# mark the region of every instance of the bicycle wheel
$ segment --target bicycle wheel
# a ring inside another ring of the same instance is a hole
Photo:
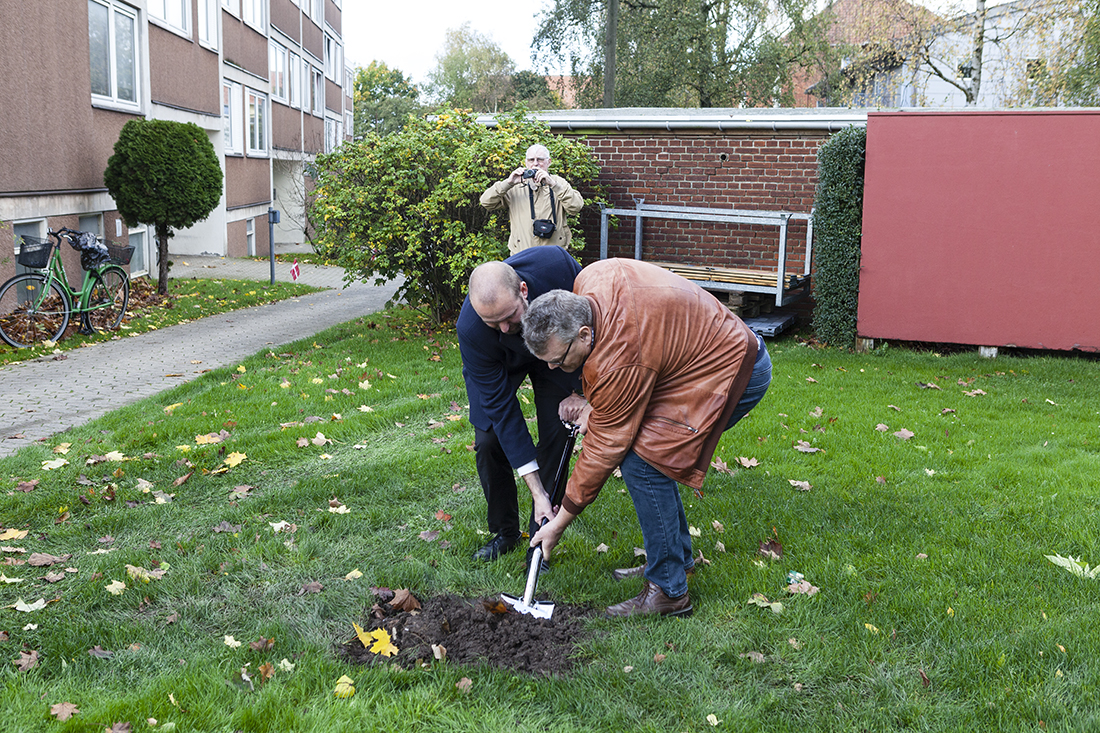
[[[86,324],[98,332],[113,330],[117,328],[123,317],[128,303],[129,289],[129,277],[121,267],[109,266],[98,272],[93,278],[92,288],[87,301]]]
[[[47,292],[45,277],[37,274],[23,274],[9,279],[0,289],[0,337],[9,344],[17,348],[26,348],[45,341],[57,341],[65,331],[70,320],[71,306],[67,295],[56,282],[51,281]]]

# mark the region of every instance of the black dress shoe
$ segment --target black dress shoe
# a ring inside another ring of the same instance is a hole
[[[484,546],[474,553],[473,558],[479,560],[486,562],[492,561],[514,549],[519,543],[522,536],[518,534],[510,538],[503,535],[498,534]]]

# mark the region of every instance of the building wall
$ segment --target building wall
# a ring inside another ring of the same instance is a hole
[[[270,20],[273,25],[297,43],[301,43],[301,29],[303,18],[302,12],[296,3],[291,0],[271,0],[270,7]]]
[[[879,113],[869,114],[858,323],[861,337],[1061,350],[1100,350],[1100,293],[1095,284],[1096,263],[1100,261],[1100,230],[1096,206],[1100,196],[1100,110],[1039,111],[931,112]]]
[[[341,23],[342,15],[340,10],[332,0],[325,0],[324,14],[325,22],[338,34],[342,35],[342,28]]]
[[[270,163],[267,158],[248,158],[234,156],[225,158],[226,207],[230,210],[257,205],[267,205],[271,198],[270,179],[269,175]]]
[[[153,102],[217,117],[221,117],[219,60],[218,53],[203,47],[195,39],[187,39],[151,23],[148,25],[150,48],[156,50],[149,58],[151,94]],[[186,69],[187,73],[181,74],[180,69]]]
[[[828,137],[828,132],[746,132],[626,132],[587,134],[584,141],[592,148],[600,167],[599,182],[613,206],[633,209],[636,199],[642,198],[649,204],[811,212],[817,177],[817,149]],[[779,227],[648,219],[644,221],[643,259],[728,267],[774,269],[777,265]],[[610,231],[608,256],[634,257],[635,219],[620,215],[618,228]],[[582,257],[586,263],[599,258],[599,211],[587,206],[581,220],[586,244]],[[801,273],[804,260],[805,223],[793,221],[788,230],[788,271]]]
[[[272,143],[275,149],[294,151],[300,151],[302,147],[302,115],[301,111],[279,102],[272,102]]]
[[[223,52],[224,60],[264,79],[268,78],[268,43],[267,38],[240,19],[223,10],[222,15]]]
[[[324,35],[323,30],[309,19],[307,16],[303,15],[302,20],[302,46],[308,52],[318,61],[323,61]]]

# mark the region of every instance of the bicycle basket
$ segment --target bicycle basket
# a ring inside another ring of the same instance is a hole
[[[24,267],[32,269],[42,269],[47,267],[53,244],[50,240],[24,235],[20,238],[20,246],[17,258],[18,263]]]
[[[106,242],[109,258],[112,263],[125,266],[129,264],[133,255],[135,248],[129,245],[125,246],[110,242]]]

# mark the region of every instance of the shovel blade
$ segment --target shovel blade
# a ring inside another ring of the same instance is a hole
[[[523,599],[511,596],[507,594],[501,594],[501,599],[515,611],[537,618],[550,619],[555,608],[555,604],[551,602],[545,602],[535,601],[529,604],[525,603]]]

